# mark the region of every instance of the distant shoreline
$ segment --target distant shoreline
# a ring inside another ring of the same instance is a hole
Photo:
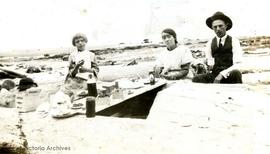
[[[55,55],[64,55],[69,54],[76,49],[71,47],[65,47],[67,48],[62,47],[62,48],[41,49],[36,49],[18,50],[8,51],[5,53],[0,53],[0,59],[4,58],[21,57],[40,57],[48,55],[50,56]],[[95,47],[87,47],[90,51],[94,52],[98,55],[108,53],[105,51],[112,52],[110,51],[125,50],[133,50],[143,48],[156,48],[165,46],[162,44],[148,43],[146,44],[132,44],[128,45],[124,44],[111,46]]]
[[[61,47],[59,48],[55,48],[33,49],[11,50],[4,51],[0,51],[0,60],[4,57],[34,57],[48,55],[57,55],[68,54],[75,50],[75,48],[73,47]],[[148,42],[150,43],[145,43],[141,42],[143,43],[131,44],[119,43],[118,45],[90,46],[86,47],[92,51],[97,53],[95,54],[105,54],[112,51],[123,50],[131,50],[143,48],[151,48],[164,47],[164,45],[162,42],[156,43]],[[248,37],[239,37],[240,43],[241,41],[241,46],[246,47],[257,48],[255,47],[261,48],[270,47],[270,36],[250,36]],[[205,39],[191,39],[185,38],[182,40],[183,44],[193,47],[194,47],[199,44],[204,45],[209,40]]]

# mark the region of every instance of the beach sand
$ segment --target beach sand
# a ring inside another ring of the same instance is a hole
[[[98,153],[174,153],[182,152],[185,153],[198,153],[202,150],[206,152],[214,152],[224,153],[228,152],[249,153],[255,147],[257,151],[270,152],[267,143],[268,139],[263,139],[262,135],[268,131],[262,128],[263,123],[269,120],[268,107],[262,116],[260,111],[253,111],[263,120],[259,121],[260,125],[256,125],[256,123],[247,123],[250,125],[242,125],[241,121],[236,124],[224,121],[227,116],[224,116],[220,121],[216,121],[219,125],[213,124],[211,129],[204,129],[191,125],[180,125],[180,123],[170,122],[161,122],[137,119],[105,117],[99,116],[92,119],[88,119],[83,116],[77,116],[64,120],[56,120],[49,117],[45,119],[38,119],[34,111],[18,116],[25,121],[22,129],[26,135],[28,142],[28,147],[32,148],[31,153],[72,153],[76,152],[83,153],[87,152]],[[100,64],[105,64],[106,61],[117,61],[116,65],[100,65],[99,81],[113,81],[120,78],[128,78],[133,77],[140,78],[144,78],[148,76],[148,72],[153,68],[155,57],[165,48],[156,48],[150,49],[143,49],[124,51],[120,53],[111,53],[103,55],[98,55]],[[242,67],[244,84],[249,88],[240,88],[243,96],[236,97],[241,98],[245,97],[245,91],[268,96],[270,93],[270,70],[269,66],[270,58],[270,49],[267,48],[259,51],[254,51],[255,54],[244,54]],[[33,59],[29,61],[18,61],[16,60],[0,63],[8,68],[24,72],[26,71],[27,66],[42,66],[51,67],[53,70],[45,70],[40,73],[26,74],[35,80],[42,89],[46,91],[47,98],[54,93],[64,84],[64,80],[67,73],[68,66],[68,62],[61,59],[47,59],[37,60]],[[63,151],[43,150],[49,146],[54,147],[56,146],[68,149]],[[239,109],[238,119],[244,116],[249,117],[244,107]],[[0,132],[7,132],[6,128],[17,124],[15,119],[15,124],[6,123],[0,128]],[[253,133],[259,133],[260,138],[256,139],[256,143],[252,143]],[[136,60],[138,64],[127,66],[126,63]],[[238,88],[227,88],[230,90],[224,93],[232,92]],[[205,122],[205,117],[198,116],[200,121]],[[201,95],[207,96],[207,91],[201,91]],[[11,118],[11,116],[4,116],[3,114],[2,119]],[[179,120],[193,122],[188,118]],[[18,132],[14,127],[9,134],[13,131]],[[192,110],[185,110],[193,114]],[[1,111],[9,112],[6,110],[2,109]],[[242,141],[246,146],[240,144]],[[215,109],[215,112],[222,113]],[[198,113],[194,113],[195,118]],[[16,78],[17,85],[19,80]],[[181,104],[185,106],[189,104]],[[235,121],[231,117],[230,120]],[[19,140],[18,142],[24,143]]]

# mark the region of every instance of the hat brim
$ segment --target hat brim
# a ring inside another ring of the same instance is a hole
[[[227,31],[231,29],[233,24],[232,21],[228,16],[224,15],[214,15],[216,16],[212,16],[208,18],[207,18],[206,22],[207,26],[211,29],[213,29],[212,26],[213,21],[217,20],[220,19],[218,20],[223,20],[227,25],[227,29],[226,29]]]

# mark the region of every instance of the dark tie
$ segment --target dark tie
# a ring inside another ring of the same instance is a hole
[[[219,47],[222,47],[221,38],[219,40]]]

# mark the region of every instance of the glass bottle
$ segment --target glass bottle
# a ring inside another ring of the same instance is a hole
[[[94,74],[90,74],[88,80],[87,81],[88,95],[90,96],[97,97],[97,93],[96,80],[94,76],[92,75]]]

